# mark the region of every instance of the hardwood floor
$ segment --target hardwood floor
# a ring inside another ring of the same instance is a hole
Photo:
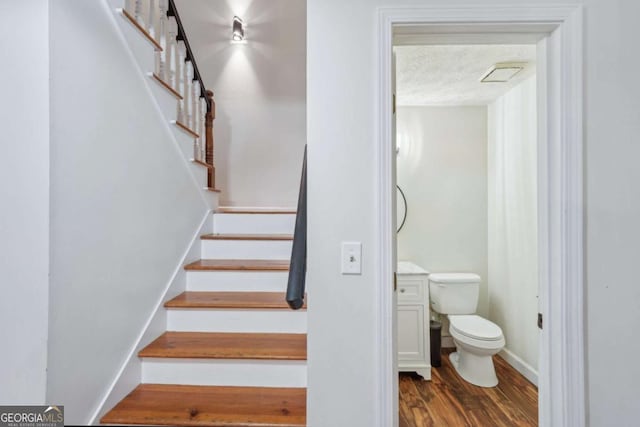
[[[443,349],[442,367],[432,369],[432,381],[424,381],[414,373],[401,373],[399,382],[400,400],[400,427],[456,427],[460,426],[477,427],[499,427],[538,426],[537,404],[538,398],[537,388],[501,358],[494,355],[494,361],[499,382],[496,388],[486,388],[478,387],[466,382],[459,377],[450,362],[448,355],[454,349]]]

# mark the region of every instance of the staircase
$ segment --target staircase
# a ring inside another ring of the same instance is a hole
[[[138,352],[141,364],[141,383],[102,417],[100,423],[114,425],[249,426],[306,426],[306,361],[307,357],[306,306],[291,311],[285,297],[297,211],[218,208],[216,200],[213,204],[213,233],[201,236],[200,260],[186,264],[186,291],[165,302],[166,330]],[[212,92],[206,90],[173,0],[107,0],[142,72],[146,74],[160,111],[169,119],[180,149],[191,162],[193,176],[206,193],[216,194],[213,150],[213,123],[215,108]],[[304,299],[303,283],[295,294],[297,308]]]
[[[227,210],[220,209],[213,216],[215,234],[203,235],[200,242],[203,259],[184,266],[187,276],[186,291],[165,303],[168,330],[138,353],[142,361],[142,382],[101,419],[102,424],[212,426],[306,426],[306,307],[294,312],[284,301],[291,249],[295,213],[276,211]]]

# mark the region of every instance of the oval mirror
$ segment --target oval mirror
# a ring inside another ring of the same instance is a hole
[[[397,190],[396,194],[397,200],[396,199],[397,211],[397,232],[400,232],[404,225],[406,221],[407,215],[407,201],[404,193],[401,188],[397,184]]]

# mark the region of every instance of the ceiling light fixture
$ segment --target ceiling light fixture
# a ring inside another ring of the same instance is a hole
[[[246,43],[244,27],[244,21],[237,16],[234,16],[233,20],[232,33],[232,43]]]
[[[497,82],[502,83],[507,82],[517,74],[524,69],[527,64],[526,62],[506,62],[502,63],[498,63],[492,66],[483,76],[480,80],[483,83],[493,83]]]

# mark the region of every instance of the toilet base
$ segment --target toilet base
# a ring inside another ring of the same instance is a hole
[[[449,358],[457,373],[466,381],[477,386],[489,388],[494,387],[499,383],[495,371],[495,369],[491,355],[476,355],[468,352],[458,347],[458,351],[450,354]]]

